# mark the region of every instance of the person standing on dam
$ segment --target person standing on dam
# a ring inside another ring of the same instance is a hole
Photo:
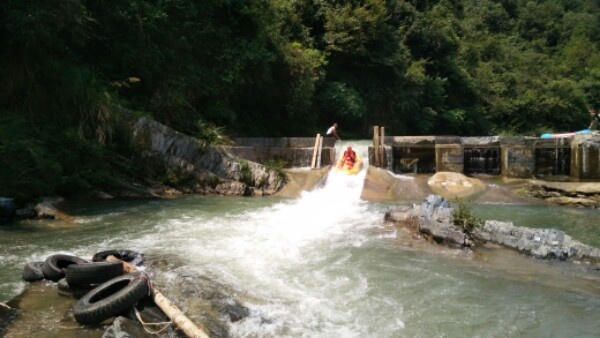
[[[600,125],[600,117],[598,112],[595,107],[591,107],[589,111],[591,117],[591,121],[589,126],[588,129],[592,129],[592,128],[595,122],[596,124],[596,129],[599,129]]]
[[[337,133],[337,127],[338,127],[337,123],[333,123],[333,125],[327,130],[326,135],[328,136],[332,136],[336,138],[337,140],[341,140]]]

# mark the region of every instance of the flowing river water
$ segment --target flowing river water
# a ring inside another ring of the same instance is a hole
[[[69,211],[75,215],[75,224],[31,221],[0,228],[0,257],[4,267],[0,275],[0,302],[4,302],[19,294],[26,284],[19,278],[24,262],[41,261],[51,254],[66,253],[88,258],[96,252],[112,248],[137,250],[152,259],[172,262],[165,268],[155,267],[157,282],[166,293],[180,288],[180,275],[206,276],[233,290],[242,305],[249,309],[249,316],[228,326],[229,335],[237,337],[600,337],[600,273],[583,265],[539,261],[508,250],[489,248],[476,255],[412,241],[383,221],[383,215],[393,204],[361,201],[360,196],[365,172],[364,168],[357,176],[350,176],[331,170],[325,185],[294,199],[272,197],[254,198],[212,196],[188,196],[166,200],[138,201],[112,201],[72,204]],[[517,225],[550,227],[562,226],[567,233],[572,229],[589,244],[599,244],[598,211],[550,207],[487,204],[473,206],[475,212],[488,219],[515,220]],[[187,313],[195,310],[183,296],[176,301]],[[366,145],[356,147],[366,159]]]

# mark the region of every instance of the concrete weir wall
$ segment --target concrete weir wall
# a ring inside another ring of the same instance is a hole
[[[278,161],[283,162],[285,167],[310,167],[313,157],[316,138],[300,137],[260,138],[237,138],[233,139],[235,145],[223,147],[233,155],[251,161],[264,164],[270,161]],[[320,161],[317,167],[326,166],[335,162],[335,139],[330,137],[323,137]]]
[[[544,139],[536,137],[518,136],[496,136],[474,137],[444,136],[384,136],[383,167],[395,173],[433,173],[443,171],[459,172],[467,174],[480,174],[499,175],[515,178],[524,178],[558,176],[566,176],[580,180],[600,180],[600,133],[577,135],[567,138]],[[315,138],[305,137],[286,137],[282,138],[234,138],[234,145],[225,147],[232,155],[263,164],[272,161],[282,161],[285,167],[310,167],[314,152]],[[335,146],[335,139],[324,137],[320,160],[318,167],[334,164],[336,159]],[[369,163],[374,163],[374,148],[369,147]]]
[[[568,138],[543,139],[535,137],[513,136],[462,137],[454,136],[433,136],[413,137],[389,136],[384,138],[385,155],[393,158],[383,162],[389,164],[384,168],[396,173],[432,173],[442,171],[461,172],[467,174],[486,174],[517,178],[524,178],[554,176],[568,176],[578,180],[600,179],[600,134],[593,133],[573,136]],[[369,149],[370,163],[373,156],[373,150]]]

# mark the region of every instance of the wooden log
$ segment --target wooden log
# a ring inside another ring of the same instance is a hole
[[[209,336],[203,331],[199,328],[188,318],[168,299],[163,295],[157,287],[153,285],[151,289],[154,301],[157,305],[177,326],[180,329],[190,338],[208,338]]]
[[[210,338],[207,334],[199,328],[176,307],[169,299],[164,296],[156,286],[151,283],[151,291],[153,299],[156,304],[168,317],[172,321],[176,324],[178,328],[191,338]],[[106,261],[120,261],[123,265],[123,269],[125,273],[131,273],[139,271],[134,265],[120,260],[114,256],[111,255],[106,258]]]

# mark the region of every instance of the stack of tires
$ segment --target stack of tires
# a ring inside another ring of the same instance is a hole
[[[123,261],[138,265],[143,262],[143,256],[133,251],[127,250],[107,250],[94,254],[91,262],[76,256],[61,254],[50,255],[44,262],[30,262],[25,264],[22,273],[22,278],[26,281],[31,282],[44,279],[57,282],[59,294],[79,299],[74,308],[74,317],[80,324],[96,324],[112,317],[119,316],[135,306],[139,301],[148,296],[150,292],[148,276],[144,272],[124,273]],[[106,261],[107,256],[114,256],[122,261]]]

